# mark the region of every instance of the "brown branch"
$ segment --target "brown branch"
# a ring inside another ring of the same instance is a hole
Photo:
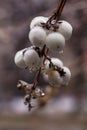
[[[52,26],[56,27],[54,25],[59,21],[61,14],[65,5],[67,1],[68,0],[60,0],[60,3],[59,3],[57,8],[53,15],[50,17],[45,26],[46,26],[47,30],[48,29]],[[52,22],[52,21],[55,21],[53,25]],[[55,29],[54,28],[54,30],[55,30]]]
[[[34,82],[32,88],[32,90],[35,90],[36,87],[39,82],[39,80],[41,72],[41,67],[40,67],[35,77]]]
[[[50,49],[46,48],[44,54],[45,55],[43,61],[43,65],[44,65],[46,58],[47,54],[48,55],[49,50]]]
[[[29,93],[29,97],[28,102],[29,102],[28,106],[29,112],[33,107],[31,104],[32,93],[35,91],[36,87],[39,82],[39,80],[41,72],[41,68],[40,66],[39,70],[36,75],[34,81],[33,85]]]
[[[56,13],[56,20],[58,21],[59,20],[64,7],[67,1],[68,0],[61,0],[59,4],[58,5],[57,9],[55,13]]]

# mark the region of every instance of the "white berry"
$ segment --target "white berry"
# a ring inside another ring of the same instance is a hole
[[[61,68],[63,67],[63,63],[60,59],[56,58],[51,58],[51,61],[53,64],[54,65]],[[54,70],[52,69],[54,68],[50,67],[50,63],[49,60],[46,60],[45,63],[44,68],[45,66],[45,72],[48,73],[51,71],[49,70]]]
[[[72,28],[71,24],[66,21],[62,20],[64,21],[60,20],[62,21],[58,21],[60,22],[59,25],[58,32],[62,34],[65,38],[66,40],[70,39],[70,36],[71,38],[73,28]]]
[[[41,26],[41,23],[46,23],[48,19],[47,17],[39,16],[37,17],[36,17],[31,21],[30,25],[30,29],[34,28],[36,26]]]
[[[36,68],[35,69],[39,67],[40,65],[40,58],[38,54],[34,49],[30,48],[24,53],[24,60],[26,64],[29,68],[34,68],[32,69]]]
[[[36,27],[35,27],[30,31],[29,36],[30,42],[34,45],[38,47],[42,47],[46,42],[46,32],[44,28],[38,26]]]
[[[63,68],[63,69],[65,73],[65,75],[61,78],[63,79],[62,84],[64,85],[68,85],[69,82],[71,77],[71,73],[69,69],[70,68],[64,67]]]
[[[63,63],[60,59],[56,58],[52,57],[54,58],[51,58],[52,63],[57,66],[59,67],[63,67]]]
[[[61,33],[54,32],[50,34],[49,34],[46,39],[46,45],[50,50],[55,51],[61,52],[64,48],[65,44],[65,37],[64,39],[63,35],[59,34]]]
[[[60,86],[62,82],[62,80],[58,71],[53,71],[55,70],[51,71],[50,72],[48,75],[48,80],[50,85],[54,87],[60,87]]]
[[[15,56],[14,59],[15,64],[20,68],[26,68],[26,66],[25,62],[23,58],[23,52],[27,49],[23,49],[23,50],[18,51]]]

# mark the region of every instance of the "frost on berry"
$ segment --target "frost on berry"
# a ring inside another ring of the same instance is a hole
[[[50,34],[49,34],[46,39],[46,46],[52,51],[56,51],[60,52],[64,49],[65,45],[65,37],[64,39],[63,35],[59,34],[61,33],[54,32]]]
[[[46,32],[44,28],[37,26],[38,27],[34,27],[29,33],[29,38],[32,44],[38,47],[42,47],[46,42]]]
[[[23,54],[26,49],[25,49],[18,51],[15,55],[14,60],[15,64],[20,68],[26,68],[26,66],[23,56],[24,58]]]
[[[42,23],[46,23],[48,19],[47,17],[39,16],[37,17],[36,17],[31,21],[30,25],[30,29],[32,29],[36,26],[42,26]]]
[[[30,68],[35,69],[39,67],[40,65],[40,58],[37,52],[35,52],[37,51],[32,48],[29,48],[24,54],[24,60],[26,65]]]
[[[60,22],[59,20],[59,25],[58,32],[62,34],[65,38],[66,40],[70,39],[70,36],[71,38],[73,28],[72,28],[71,24],[66,21],[62,20]]]

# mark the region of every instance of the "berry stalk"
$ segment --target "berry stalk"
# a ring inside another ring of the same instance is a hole
[[[68,0],[61,0],[57,8],[56,13],[56,20],[58,21],[59,20],[64,7],[67,1]]]
[[[53,15],[50,17],[46,24],[46,28],[48,28],[49,29],[52,25],[52,21],[55,21],[53,25],[55,25],[58,21],[59,20],[64,7],[67,1],[68,0],[61,0],[60,3],[59,3],[57,8]]]

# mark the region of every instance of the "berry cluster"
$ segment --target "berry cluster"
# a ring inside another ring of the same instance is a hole
[[[52,58],[48,56],[48,52],[50,51],[59,52],[59,53],[63,52],[65,45],[65,41],[69,39],[71,39],[70,38],[72,34],[72,26],[67,22],[63,20],[59,20],[55,18],[56,14],[51,17],[44,17],[40,16],[36,17],[31,21],[30,26],[29,39],[32,45],[33,46],[24,49],[17,52],[14,59],[16,65],[20,68],[30,69],[28,70],[31,71],[37,71],[37,73],[34,82],[31,84],[29,84],[23,81],[19,80],[18,84],[18,88],[24,88],[26,95],[24,99],[25,104],[29,104],[28,105],[30,111],[32,107],[31,102],[32,97],[33,98],[36,98],[45,96],[45,93],[39,88],[37,86],[39,82],[40,75],[41,73],[45,75],[51,87],[58,87],[62,85],[67,85],[69,82],[71,75],[69,68],[65,67],[60,59],[52,57]]]

